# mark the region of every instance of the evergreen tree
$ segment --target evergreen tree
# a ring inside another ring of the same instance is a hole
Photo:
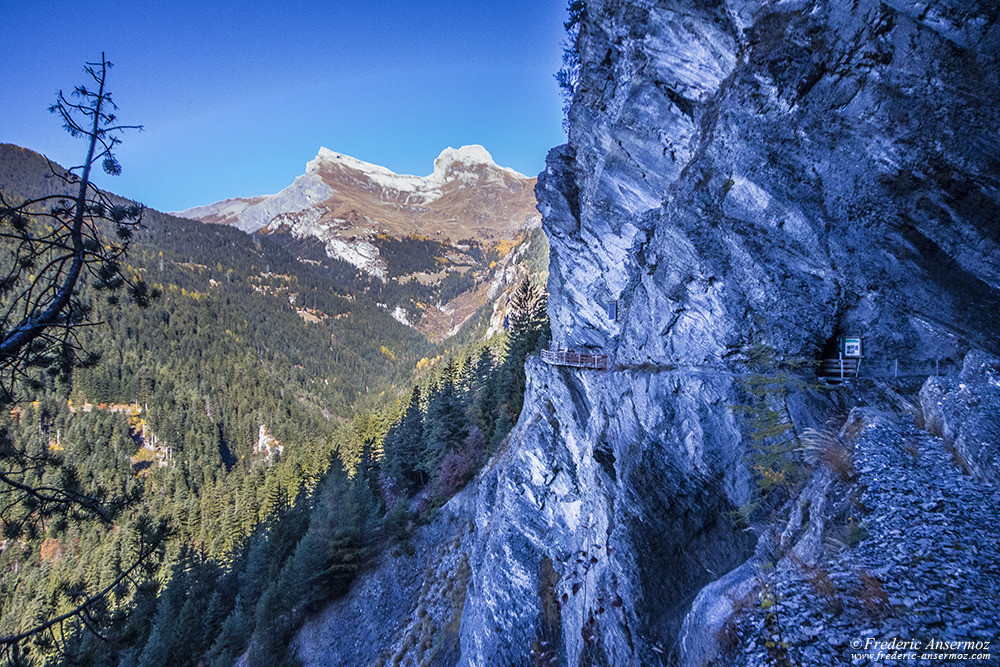
[[[491,442],[495,447],[501,438],[509,432],[521,411],[525,386],[524,362],[528,354],[541,350],[550,335],[547,313],[547,297],[542,289],[532,284],[529,278],[524,277],[511,295],[508,311],[508,335],[506,343],[504,360],[497,375],[497,398],[498,404],[496,420],[491,436]]]
[[[324,592],[328,598],[339,597],[346,593],[355,576],[366,564],[373,554],[373,537],[379,505],[367,485],[359,483],[355,480],[349,486],[336,512],[336,519],[327,547],[325,564],[313,575],[311,587]]]
[[[235,664],[238,657],[243,651],[253,629],[253,614],[248,611],[248,607],[253,608],[241,593],[236,599],[235,606],[233,610],[222,625],[221,629],[207,657],[208,664],[214,667],[230,667]]]
[[[447,453],[458,446],[467,431],[464,407],[455,390],[456,367],[453,360],[446,365],[438,382],[432,389],[428,401],[428,406],[424,426],[424,452],[422,468],[429,479],[437,476],[441,461]]]
[[[467,383],[468,388],[468,416],[470,423],[481,431],[488,441],[491,435],[495,420],[494,410],[496,401],[496,384],[492,380],[495,371],[493,358],[488,347],[484,345],[480,349],[475,361],[470,367]]]
[[[174,565],[171,579],[159,596],[157,602],[157,610],[150,635],[140,658],[140,665],[168,664],[177,655],[181,654],[180,645],[184,638],[179,635],[180,626],[176,621],[184,603],[188,579],[189,552],[184,548]]]
[[[421,394],[419,386],[414,385],[407,407],[399,423],[392,427],[387,435],[384,450],[383,469],[386,475],[392,479],[411,496],[427,483],[428,477],[422,465],[424,453],[424,419],[421,407]]]

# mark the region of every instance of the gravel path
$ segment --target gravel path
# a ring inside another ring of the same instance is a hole
[[[765,643],[777,636],[777,625],[764,626],[766,615],[759,597],[749,602],[748,611],[734,633],[738,655],[728,657],[732,664],[854,665],[1000,665],[1000,532],[997,525],[1000,514],[1000,490],[963,474],[941,440],[883,414],[872,418],[857,440],[853,459],[860,475],[853,490],[861,526],[854,533],[862,537],[853,549],[842,550],[812,570],[783,562],[776,572],[762,574],[762,579],[775,582],[782,640],[787,643],[787,662],[782,662],[774,646],[769,651]],[[988,649],[928,648],[928,642],[989,642]],[[893,660],[892,654],[910,654]],[[973,658],[986,652],[990,658]]]

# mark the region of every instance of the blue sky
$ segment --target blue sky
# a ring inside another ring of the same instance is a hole
[[[100,176],[97,184],[161,210],[178,210],[228,197],[273,193],[288,185],[322,146],[404,173],[429,174],[433,160],[444,147],[482,143],[500,164],[533,176],[543,168],[546,150],[562,142],[561,101],[553,75],[560,63],[566,6],[563,0],[450,1],[196,2],[2,0],[0,19],[6,38],[0,42],[0,84],[7,97],[0,123],[0,141],[27,146],[69,167],[83,159],[84,141],[71,139],[47,110],[60,88],[67,92],[84,81],[83,64],[104,52],[115,65],[108,80],[123,122],[143,124],[146,131],[127,135],[118,153],[125,173],[117,177]]]

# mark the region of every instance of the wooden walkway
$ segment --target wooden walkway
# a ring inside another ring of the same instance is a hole
[[[602,354],[595,354],[581,353],[570,350],[542,350],[541,355],[544,362],[553,365],[567,366],[581,368],[586,368],[606,371],[608,368],[608,355]]]
[[[609,357],[605,354],[597,354],[583,353],[568,349],[542,350],[541,357],[544,362],[553,365],[607,371],[609,366]],[[820,361],[817,370],[818,377],[827,382],[836,384],[858,377],[862,358],[856,357],[826,358]],[[663,370],[679,370],[678,366]]]

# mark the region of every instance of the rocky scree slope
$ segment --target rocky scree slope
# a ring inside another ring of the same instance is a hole
[[[829,353],[844,333],[864,336],[866,381],[898,371],[919,385],[930,368],[955,373],[969,351],[1000,352],[993,314],[1000,303],[1000,194],[998,150],[1000,35],[997,6],[983,2],[857,2],[713,0],[698,3],[585,1],[576,42],[579,66],[569,118],[569,143],[552,151],[536,191],[550,245],[549,311],[555,345],[611,354],[613,369],[605,374],[529,362],[525,407],[506,447],[471,485],[444,509],[469,515],[474,531],[461,539],[469,553],[470,575],[461,609],[459,664],[699,664],[714,655],[717,624],[695,641],[688,616],[700,590],[723,579],[699,598],[726,599],[729,584],[755,585],[742,564],[763,546],[731,521],[728,512],[753,498],[746,427],[730,408],[746,400],[739,379],[747,374],[743,350],[763,341],[781,357],[814,359]],[[800,432],[846,414],[864,396],[852,391],[790,391],[786,409]],[[871,447],[859,445],[862,466]]]
[[[1000,614],[994,597],[1000,588],[1000,539],[993,528],[1000,510],[1000,492],[995,479],[987,483],[962,473],[963,460],[944,440],[914,427],[913,418],[877,401],[890,388],[869,387],[870,404],[853,410],[841,436],[850,442],[855,475],[844,481],[822,468],[799,498],[781,534],[770,535],[750,562],[706,588],[697,598],[682,635],[685,663],[729,665],[774,664],[780,654],[797,665],[873,664],[874,656],[911,653],[910,657],[878,659],[878,664],[1000,664],[997,642],[1000,638]],[[965,409],[998,426],[995,400],[986,412],[966,403]],[[885,648],[895,640],[918,640],[919,650]],[[934,648],[932,641],[954,646],[968,641],[981,649]],[[765,614],[761,609],[762,590],[775,601]],[[986,442],[996,455],[999,442],[995,438]],[[775,640],[786,642],[786,650],[776,651]]]

